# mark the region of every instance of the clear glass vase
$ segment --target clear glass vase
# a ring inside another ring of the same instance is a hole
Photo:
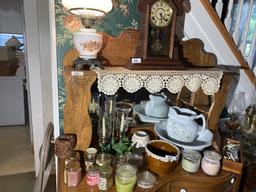
[[[246,104],[245,96],[245,92],[238,92],[235,96],[231,103],[228,111],[229,113],[230,118],[225,122],[225,126],[230,129],[232,130],[232,136],[234,139],[235,135],[236,129],[240,128],[241,125],[243,121],[245,121]]]
[[[114,127],[115,131],[114,137],[120,140],[126,136],[126,133],[128,129],[129,123],[129,115],[132,109],[133,105],[127,102],[119,102],[116,104],[115,117],[115,123]]]
[[[234,115],[245,114],[246,104],[245,96],[245,92],[238,92],[235,96],[231,103],[229,110],[230,115]]]

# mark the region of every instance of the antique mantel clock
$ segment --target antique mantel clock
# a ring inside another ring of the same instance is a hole
[[[185,68],[182,64],[180,60],[180,56],[179,45],[178,40],[176,36],[176,28],[177,16],[181,15],[183,14],[182,5],[183,0],[140,0],[138,4],[138,10],[142,12],[142,23],[143,25],[140,30],[140,43],[137,48],[136,52],[136,56],[132,58],[130,63],[126,65],[126,68],[139,70],[142,69],[181,69]]]

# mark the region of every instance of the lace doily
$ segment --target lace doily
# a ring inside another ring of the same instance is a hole
[[[97,73],[98,83],[98,87],[99,91],[107,95],[114,95],[121,86],[128,92],[133,93],[144,87],[151,93],[155,93],[160,91],[161,89],[166,88],[172,93],[177,93],[181,90],[183,86],[186,86],[190,91],[195,92],[201,87],[203,91],[206,95],[212,95],[218,91],[220,86],[220,82],[224,72],[217,70],[213,70],[205,69],[207,70],[189,71],[172,70],[162,71],[152,71],[130,70],[126,69],[122,67],[109,67],[102,70],[100,69],[92,69]]]

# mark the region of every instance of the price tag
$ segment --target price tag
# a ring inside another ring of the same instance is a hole
[[[142,58],[139,57],[135,57],[131,59],[132,64],[137,64],[142,62]]]
[[[73,76],[83,76],[83,72],[81,71],[72,71],[71,74]]]

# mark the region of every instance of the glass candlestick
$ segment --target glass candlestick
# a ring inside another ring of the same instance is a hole
[[[106,144],[110,142],[111,130],[109,119],[109,115],[105,112],[104,113],[100,115],[99,120],[98,129],[99,143],[104,144]]]
[[[95,114],[99,115],[100,111],[100,102],[101,94],[99,93],[92,93],[91,97],[91,101],[89,105],[89,113],[91,114]]]
[[[128,124],[127,117],[128,117],[132,107],[127,107],[129,106],[125,104],[127,103],[121,102],[123,103],[117,103],[116,108],[115,125],[115,132],[114,136],[120,140],[125,137],[125,133],[126,133],[128,128]]]
[[[105,112],[108,114],[113,114],[115,110],[116,100],[117,95],[105,95],[104,109],[104,113]]]

